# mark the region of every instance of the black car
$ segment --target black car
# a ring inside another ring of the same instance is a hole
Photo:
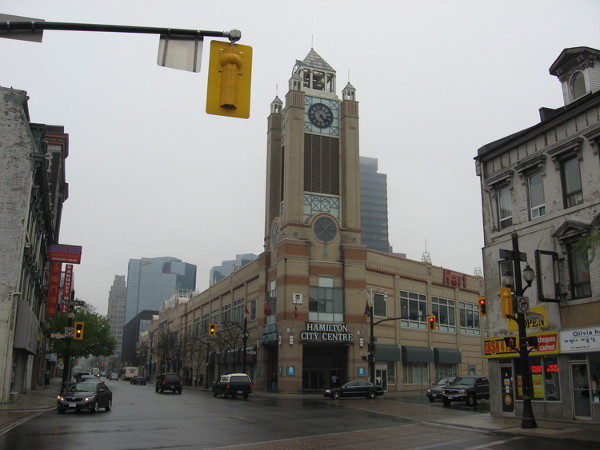
[[[130,384],[135,385],[146,385],[147,380],[146,379],[145,377],[141,376],[135,376],[130,379]]]
[[[249,376],[243,373],[230,374],[222,375],[219,380],[214,383],[212,389],[213,396],[216,397],[221,394],[224,399],[229,395],[234,398],[239,395],[246,399],[247,399],[252,391],[252,382]]]
[[[446,378],[442,378],[432,385],[428,389],[426,394],[430,402],[432,402],[436,399],[441,399],[442,397],[444,388],[456,378],[454,377],[448,377]]]
[[[112,393],[108,387],[102,382],[79,382],[70,386],[67,390],[62,392],[57,398],[57,408],[59,413],[64,413],[68,410],[72,410],[79,411],[87,408],[91,413],[96,413],[100,408],[104,408],[106,411],[110,411],[112,407]]]
[[[374,399],[378,396],[383,395],[384,392],[382,386],[374,384],[368,381],[350,381],[339,387],[325,390],[323,394],[325,397],[329,397],[333,399],[338,399],[342,397],[358,397],[362,396],[370,399]]]
[[[162,393],[167,390],[177,393],[181,394],[182,392],[183,382],[178,374],[172,373],[165,373],[158,376],[156,381],[155,390],[158,394],[158,392]]]
[[[450,383],[443,389],[442,400],[445,406],[449,406],[453,402],[457,401],[461,402],[464,401],[467,406],[476,406],[479,399],[490,399],[489,382],[486,376],[460,376]]]

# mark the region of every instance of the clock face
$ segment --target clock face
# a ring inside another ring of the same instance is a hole
[[[334,117],[332,112],[330,108],[326,105],[322,103],[316,103],[311,105],[308,111],[308,118],[312,124],[319,128],[325,128],[329,127],[333,123]]]

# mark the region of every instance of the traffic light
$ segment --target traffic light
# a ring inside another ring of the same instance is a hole
[[[84,332],[84,322],[80,321],[76,321],[74,324],[74,332],[73,339],[78,340],[83,340]]]
[[[216,336],[217,332],[216,325],[215,323],[209,323],[208,332],[208,336]]]
[[[206,112],[210,114],[242,118],[248,118],[250,114],[251,75],[252,57],[252,47],[221,41],[212,40],[209,61]]]
[[[503,317],[510,317],[514,315],[513,295],[510,287],[500,287],[500,297],[502,313]]]
[[[429,315],[428,318],[428,326],[429,330],[436,330],[436,316],[434,315]]]
[[[479,307],[480,315],[482,316],[486,316],[486,297],[482,296],[480,296],[479,299]]]

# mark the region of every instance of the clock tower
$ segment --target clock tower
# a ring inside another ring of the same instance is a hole
[[[268,121],[267,178],[265,234],[265,250],[274,252],[283,238],[309,243],[310,260],[333,261],[342,261],[342,246],[346,244],[360,244],[360,200],[359,167],[358,104],[355,98],[355,89],[348,83],[343,92],[341,102],[336,93],[336,71],[312,48],[303,61],[296,61],[289,83],[289,90],[285,98],[285,107],[278,97],[271,104],[271,112]]]

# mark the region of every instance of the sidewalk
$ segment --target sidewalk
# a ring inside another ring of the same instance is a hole
[[[447,426],[452,426],[514,436],[518,435],[550,438],[579,443],[586,446],[592,446],[600,448],[600,425],[579,421],[568,421],[541,419],[536,419],[537,428],[527,429],[521,429],[521,418],[493,417],[488,414],[465,414],[449,417],[439,416],[427,422]],[[21,423],[56,407],[56,396],[60,390],[61,378],[53,378],[49,387],[41,386],[26,394],[22,394],[16,402],[7,404],[0,404],[0,435]],[[253,396],[292,398],[305,398],[309,397],[322,398],[319,394],[288,394],[272,393],[264,391],[254,391]],[[203,387],[188,387],[186,389],[205,391]]]

